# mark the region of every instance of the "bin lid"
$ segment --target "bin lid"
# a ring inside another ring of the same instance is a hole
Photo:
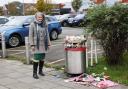
[[[86,49],[86,47],[82,47],[78,48],[65,48],[66,51],[85,51]]]

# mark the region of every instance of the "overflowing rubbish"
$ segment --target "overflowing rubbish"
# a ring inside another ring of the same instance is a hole
[[[98,73],[98,76],[96,76],[93,74],[89,75],[87,74],[83,74],[81,75],[76,77],[70,78],[64,81],[67,82],[73,82],[79,84],[86,85],[90,85],[88,86],[92,85],[97,87],[101,89],[105,89],[109,87],[117,86],[119,84],[114,82],[113,82],[110,80],[108,80],[108,75],[106,80],[106,76],[102,76],[102,74],[99,75]]]
[[[65,40],[65,45],[64,43],[65,49],[65,68],[67,73],[72,74],[80,74],[85,72],[86,64],[85,66],[86,60],[86,49],[85,45],[86,39],[84,35],[79,35],[81,36],[66,36],[64,40]]]
[[[79,35],[81,36],[66,36],[65,39],[65,48],[77,48],[78,46],[78,48],[82,47],[86,47],[85,46],[86,39],[84,35]]]

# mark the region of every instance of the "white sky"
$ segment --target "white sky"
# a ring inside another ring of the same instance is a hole
[[[38,1],[36,0],[0,0],[0,6],[1,6],[8,3],[8,2],[17,1],[28,3],[32,3]],[[73,0],[52,0],[53,3],[60,3],[71,2]],[[116,1],[118,0],[107,0],[107,2],[111,4],[115,2]],[[89,1],[87,0],[86,0],[84,1]]]
[[[32,3],[38,1],[36,0],[0,0],[0,5],[6,4],[6,3],[14,1],[18,1],[28,3]],[[52,0],[52,2],[57,3],[58,3],[71,2],[73,0]]]

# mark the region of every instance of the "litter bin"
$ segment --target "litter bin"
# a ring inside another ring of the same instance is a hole
[[[65,48],[66,58],[66,72],[69,74],[81,74],[85,72],[86,64],[86,55],[85,51],[86,53],[86,49],[87,48],[83,47],[78,48],[80,47],[76,48]]]

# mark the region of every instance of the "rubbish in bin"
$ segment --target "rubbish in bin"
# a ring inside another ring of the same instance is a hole
[[[81,36],[66,36],[65,41],[65,46],[64,44],[65,48],[66,61],[65,65],[66,63],[66,72],[69,74],[80,74],[85,73],[85,70],[86,66],[85,68],[86,63],[85,65],[86,61],[85,57],[86,53],[86,49],[85,45],[86,39],[84,35],[79,35]]]
[[[65,41],[65,48],[72,48],[83,47],[84,46],[85,47],[84,43],[86,42],[86,39],[84,35],[79,35],[81,36],[66,36]]]

